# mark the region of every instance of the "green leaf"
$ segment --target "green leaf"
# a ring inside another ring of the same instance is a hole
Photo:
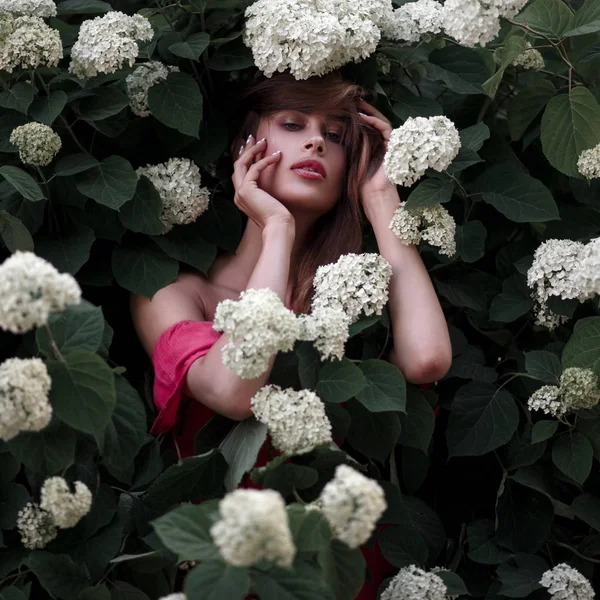
[[[121,208],[118,214],[121,222],[125,227],[132,231],[152,235],[157,235],[165,232],[166,227],[160,219],[162,211],[162,201],[158,192],[148,178],[141,176],[138,181],[135,193],[132,199],[125,203]]]
[[[429,54],[429,63],[425,64],[428,79],[435,81],[442,81],[446,87],[459,94],[482,94],[481,86],[488,77],[489,73],[484,61],[476,51],[457,45],[451,45],[441,49],[435,50]]]
[[[109,156],[98,165],[86,170],[76,178],[75,184],[79,192],[101,204],[117,210],[134,196],[137,185],[137,176],[129,161],[119,156]]]
[[[250,418],[240,422],[233,428],[219,447],[229,467],[224,480],[225,489],[230,492],[237,487],[244,475],[254,467],[260,450],[267,437],[267,426],[254,418]]]
[[[298,344],[296,350],[298,357],[298,375],[303,389],[315,390],[318,380],[321,364],[319,354],[311,342],[305,341]]]
[[[355,396],[364,389],[367,384],[366,380],[361,369],[344,356],[341,361],[336,360],[324,363],[319,370],[319,380],[316,386],[317,393],[325,402],[336,403],[344,402]]]
[[[562,38],[567,30],[571,28],[573,19],[573,15],[569,7],[561,0],[537,0],[532,3],[522,12],[518,16],[514,17],[514,21],[526,25],[536,32],[553,39],[558,39]]]
[[[95,14],[108,12],[113,10],[110,4],[99,0],[64,0],[57,4],[57,11],[59,15],[80,14]]]
[[[475,152],[479,151],[485,142],[485,141],[489,139],[491,134],[488,126],[484,122],[480,122],[474,125],[459,131],[461,141],[461,145],[463,148],[467,148]]]
[[[487,231],[484,225],[477,219],[472,221],[468,221],[461,226],[456,227],[455,237],[457,252],[460,257],[464,262],[469,263],[475,262],[484,256],[484,254]]]
[[[574,327],[573,334],[565,346],[562,355],[562,365],[563,369],[572,367],[587,368],[593,370],[596,375],[600,377],[600,317],[587,317],[577,321]]]
[[[151,600],[143,591],[126,582],[118,580],[114,582],[111,593],[111,600]]]
[[[79,592],[91,585],[88,570],[84,564],[76,562],[67,554],[55,554],[45,551],[32,551],[25,562],[38,579],[45,590],[52,596],[65,600],[77,600]]]
[[[52,381],[50,396],[51,402],[56,416],[65,423],[80,431],[91,434],[98,438],[102,437],[114,409],[116,401],[114,378],[112,370],[99,356],[88,352],[77,350],[65,357],[66,362],[58,361],[48,361],[47,365]]]
[[[587,0],[581,8],[577,11],[569,29],[569,30],[563,33],[563,37],[570,37],[592,33],[600,31],[600,5],[594,0]]]
[[[98,584],[98,585],[91,587],[86,588],[80,592],[78,596],[78,600],[111,600],[111,595],[109,589],[103,584]]]
[[[218,519],[216,512],[217,505],[215,501],[208,501],[198,505],[184,505],[169,512],[151,523],[162,543],[170,550],[180,555],[180,560],[213,560],[218,554],[218,550],[214,544],[209,531],[214,521]]]
[[[0,529],[15,529],[18,513],[26,504],[30,499],[28,491],[23,485],[14,483],[3,484],[0,488]]]
[[[400,418],[402,429],[398,443],[405,446],[419,449],[426,453],[433,433],[435,422],[435,416],[432,407],[422,394],[414,386],[410,386],[407,391],[406,406],[406,410],[405,414],[400,414]]]
[[[148,91],[148,104],[153,116],[164,124],[185,134],[197,138],[202,114],[203,99],[197,83],[190,75],[180,72],[171,72],[165,81],[153,85]]]
[[[151,242],[141,242],[115,247],[112,256],[112,270],[119,285],[132,292],[150,298],[160,289],[175,280],[180,269],[177,261],[167,256]]]
[[[578,432],[574,432],[558,437],[554,442],[552,448],[552,460],[556,467],[563,473],[578,483],[583,485],[591,472],[593,457],[593,450],[590,441],[582,434]]]
[[[557,384],[562,372],[561,364],[558,358],[554,353],[546,351],[533,351],[525,353],[525,366],[528,374],[546,383]]]
[[[294,489],[299,490],[305,489],[313,486],[317,483],[319,476],[318,471],[310,467],[282,462],[281,464],[277,464],[272,468],[268,468],[261,472],[256,470],[252,472],[252,477],[253,481],[262,483],[263,487],[278,490],[282,496],[286,497],[290,495]]]
[[[366,385],[356,396],[357,400],[363,404],[369,411],[374,412],[396,411],[405,412],[406,394],[406,383],[402,374],[396,366],[386,361],[375,359],[370,359],[360,363],[359,367],[366,379]]]
[[[27,199],[34,202],[45,198],[41,189],[34,179],[25,171],[17,167],[9,165],[0,166],[0,175],[19,193]]]
[[[29,107],[33,101],[34,97],[34,88],[30,83],[20,82],[15,84],[9,89],[0,93],[0,108],[11,109],[16,110],[24,114],[27,114]]]
[[[540,442],[548,439],[552,437],[556,431],[558,427],[558,421],[550,420],[541,420],[534,424],[532,431],[531,438],[531,442],[532,444]]]
[[[68,307],[65,311],[51,315],[48,322],[49,327],[57,347],[63,355],[77,350],[81,350],[93,353],[97,351],[101,344],[104,331],[104,319],[101,308],[94,306],[84,300],[81,304]],[[53,357],[51,341],[45,328],[39,328],[36,332],[36,342],[40,351],[48,357]]]
[[[571,506],[573,513],[591,527],[600,532],[600,499],[589,493],[585,493],[575,498]]]
[[[297,563],[291,568],[275,567],[266,572],[255,570],[253,574],[253,583],[260,600],[334,600],[333,593],[321,577],[319,571],[307,563]]]
[[[218,71],[226,71],[241,70],[253,66],[254,62],[252,54],[249,48],[243,44],[241,40],[237,39],[232,42],[220,46],[214,54],[208,59],[206,64],[210,69]]]
[[[55,171],[56,176],[62,177],[69,176],[81,173],[96,167],[101,168],[101,163],[93,157],[89,155],[81,153],[75,153],[77,154],[68,155],[59,159],[56,164]]]
[[[305,553],[316,553],[328,548],[332,537],[332,533],[327,520],[321,512],[312,510],[308,510],[303,506],[299,504],[292,504],[287,506],[287,510],[290,530],[292,534],[294,545],[298,554]]]
[[[58,419],[54,419],[46,428],[39,432],[23,432],[8,442],[9,451],[21,462],[34,472],[44,475],[52,475],[65,469],[74,463],[76,439],[76,435],[73,429],[62,423]]]
[[[34,243],[30,233],[21,220],[4,210],[0,210],[0,237],[10,252],[14,252],[18,250],[27,251],[34,251]]]
[[[521,138],[529,126],[550,100],[556,94],[556,90],[553,84],[549,81],[544,79],[538,82],[534,85],[530,85],[520,90],[517,95],[508,102],[508,123],[511,140],[515,141]]]
[[[378,539],[383,556],[393,565],[397,567],[401,567],[413,564],[423,564],[427,562],[428,552],[428,546],[418,531],[411,527],[406,525],[396,525],[386,529],[378,535]]]
[[[36,254],[49,261],[61,272],[67,272],[75,275],[88,260],[90,256],[90,251],[95,239],[93,229],[81,223],[76,225],[72,224],[60,232],[39,236],[36,240]]]
[[[447,588],[447,595],[470,595],[462,578],[457,573],[447,570],[443,570],[436,573],[443,581]]]
[[[534,591],[543,587],[539,582],[543,574],[549,567],[543,558],[534,555],[518,553],[513,557],[514,565],[510,563],[506,563],[498,567],[497,574],[502,583],[500,594],[511,598],[528,598]]]
[[[356,597],[362,588],[365,577],[365,560],[359,548],[351,549],[344,543],[334,538],[328,547],[319,553],[317,558],[324,572],[324,577],[329,587],[334,593],[335,600],[345,600]]]
[[[210,44],[210,35],[204,32],[200,32],[191,35],[182,42],[178,42],[174,43],[169,46],[169,51],[177,56],[193,60],[198,60],[202,54]]]
[[[420,183],[410,194],[406,202],[405,208],[409,209],[413,209],[429,207],[442,203],[448,202],[452,197],[454,186],[453,182],[449,181],[444,182],[436,179],[426,179]]]
[[[348,404],[347,408],[352,420],[348,435],[348,440],[351,446],[366,456],[375,458],[382,461],[387,458],[396,444],[401,431],[401,424],[398,414],[394,412],[371,412],[360,403],[352,399]]]
[[[393,98],[397,101],[393,106],[393,111],[398,117],[404,121],[411,117],[430,117],[444,114],[440,104],[434,100],[417,96],[407,90],[400,89],[398,94]]]
[[[57,90],[52,92],[49,96],[43,96],[35,99],[29,110],[30,116],[37,121],[45,124],[49,126],[53,123],[60,114],[66,105],[68,98],[67,94],[61,90]]]
[[[570,94],[559,94],[549,101],[544,112],[541,123],[541,141],[544,154],[552,166],[561,172],[572,177],[582,178],[577,167],[577,161],[582,151],[593,147],[600,143],[600,106],[590,91],[581,85],[571,90]]]
[[[120,112],[129,105],[129,99],[127,95],[113,87],[99,87],[94,90],[94,95],[90,98],[85,98],[82,102],[80,108],[81,113],[80,118],[90,121],[99,121],[115,115]]]
[[[484,172],[474,183],[474,192],[478,195],[482,195],[485,202],[492,205],[509,219],[515,222],[543,222],[561,218],[557,206],[550,191],[546,186],[526,173],[516,169],[513,163],[496,164]]]
[[[460,388],[457,392],[452,403],[451,413],[446,434],[450,457],[457,456],[480,456],[508,442],[517,429],[519,418],[519,411],[511,394],[506,389],[499,389],[491,384],[472,382]]]
[[[231,600],[243,600],[250,589],[250,577],[248,568],[230,566],[218,560],[209,560],[195,567],[186,577],[184,587],[184,592],[188,600],[220,600],[224,599]]]
[[[512,553],[499,545],[495,537],[495,531],[494,522],[490,519],[479,519],[472,522],[467,526],[468,552],[468,556],[472,561],[483,564],[494,565],[502,563],[512,556]]]
[[[511,65],[512,61],[526,49],[527,45],[525,39],[519,36],[514,35],[505,40],[504,45],[496,51],[494,56],[499,62],[499,67],[495,74],[486,81],[482,86],[482,88],[486,95],[493,99],[502,80],[505,70]]]
[[[0,600],[27,600],[27,597],[23,591],[16,587],[12,586],[8,586],[0,590]]]

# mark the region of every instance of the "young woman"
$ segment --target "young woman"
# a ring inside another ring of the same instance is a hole
[[[364,101],[366,91],[335,73],[298,82],[288,74],[279,74],[253,84],[245,95],[249,107],[238,136],[233,143],[235,203],[249,218],[235,255],[218,257],[207,275],[185,273],[152,297],[132,296],[131,307],[135,326],[146,351],[152,356],[155,371],[154,400],[160,412],[151,431],[157,433],[172,430],[181,456],[193,455],[193,437],[215,412],[240,421],[250,416],[250,399],[267,382],[275,357],[266,373],[252,380],[241,379],[222,364],[221,352],[229,336],[213,331],[212,322],[217,304],[226,298],[237,299],[244,289],[271,288],[294,312],[310,312],[313,277],[318,266],[336,261],[343,253],[361,253],[364,214],[373,227],[380,253],[393,268],[389,304],[393,333],[393,346],[389,358],[412,384],[436,382],[448,371],[451,361],[451,348],[446,322],[428,273],[415,246],[403,244],[388,227],[399,201],[396,187],[384,176],[382,162],[392,125],[378,110]]]

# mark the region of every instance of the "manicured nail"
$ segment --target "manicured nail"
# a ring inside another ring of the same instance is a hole
[[[247,139],[246,144],[249,144],[253,137],[252,134],[250,134]]]
[[[244,145],[241,145],[238,153],[238,156],[242,154],[240,153],[242,153],[244,149]]]
[[[358,112],[359,115],[364,116],[369,116],[365,114],[366,113]]]
[[[266,138],[263,138],[257,142],[257,145],[262,143],[265,142]]]
[[[273,156],[277,155],[281,153],[281,150],[279,150],[277,151],[272,154]]]

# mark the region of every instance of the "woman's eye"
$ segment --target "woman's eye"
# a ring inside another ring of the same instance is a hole
[[[298,124],[292,123],[286,123],[285,122],[284,127],[288,128],[289,127],[295,127],[299,128],[300,126]],[[292,129],[292,131],[296,131],[298,129]]]
[[[341,142],[342,137],[340,133],[334,132],[329,132],[328,134],[333,142],[337,143]]]

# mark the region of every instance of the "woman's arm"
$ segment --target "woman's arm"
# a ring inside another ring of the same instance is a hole
[[[373,228],[381,255],[391,264],[393,272],[390,285],[389,307],[391,316],[394,344],[389,358],[403,373],[408,381],[415,384],[431,383],[442,378],[450,368],[452,360],[452,350],[446,320],[427,270],[414,244],[406,245],[388,228],[394,213],[399,204],[399,198],[395,186],[384,193],[363,199],[365,213]]]
[[[218,413],[236,420],[243,420],[251,415],[250,400],[267,381],[273,366],[275,357],[271,359],[268,370],[257,378],[249,380],[240,378],[222,363],[222,349],[230,337],[224,333],[205,355],[193,362],[187,373],[185,393]],[[182,320],[206,320],[201,301],[184,277],[155,294],[151,300],[141,296],[133,296],[132,301],[132,313],[139,337],[150,354],[160,334],[173,324]],[[263,244],[260,256],[248,282],[247,289],[271,288],[284,302],[288,284],[291,253],[295,235],[293,221],[280,220],[270,222],[262,229]]]

